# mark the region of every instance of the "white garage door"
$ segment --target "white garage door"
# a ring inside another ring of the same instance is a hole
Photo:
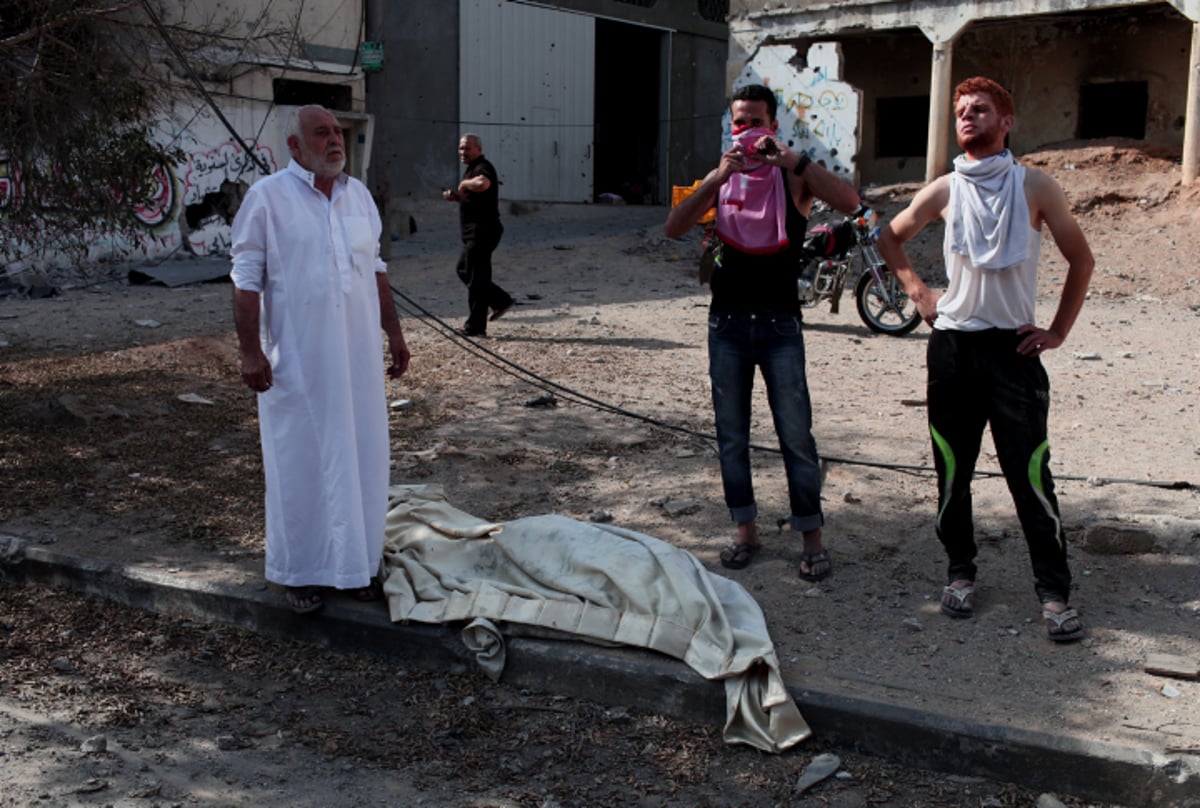
[[[495,164],[502,183],[500,191],[502,198],[539,201],[593,201],[592,145],[594,113],[594,21],[589,16],[498,0],[460,0],[460,117],[463,131],[474,131],[482,137],[485,156]]]

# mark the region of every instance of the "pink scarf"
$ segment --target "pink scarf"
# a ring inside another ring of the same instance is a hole
[[[721,188],[718,196],[716,230],[721,240],[742,252],[753,254],[768,254],[780,252],[789,246],[786,230],[787,189],[783,173],[776,167],[753,158],[753,144],[765,135],[774,135],[772,131],[760,128],[733,131],[734,142],[741,144],[747,154],[743,171],[729,178]]]

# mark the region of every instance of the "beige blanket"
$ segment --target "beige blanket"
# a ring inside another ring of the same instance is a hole
[[[707,571],[694,556],[665,542],[617,527],[583,522],[556,515],[528,517],[501,524],[483,521],[448,504],[439,485],[391,487],[384,553],[384,587],[392,620],[436,623],[475,621],[463,638],[502,665],[490,621],[549,630],[587,640],[649,648],[681,660],[707,679],[724,680],[727,704],[724,740],[778,753],[812,734],[786,689],[760,607],[739,584]]]

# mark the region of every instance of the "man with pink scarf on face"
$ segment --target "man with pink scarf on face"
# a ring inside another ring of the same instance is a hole
[[[964,153],[954,160],[954,170],[929,184],[883,229],[878,250],[933,330],[927,350],[928,418],[938,476],[939,504],[935,528],[948,556],[948,582],[941,594],[940,611],[952,618],[973,616],[976,573],[971,481],[985,425],[990,425],[998,459],[1017,510],[1029,550],[1036,592],[1049,639],[1059,642],[1078,640],[1084,633],[1079,614],[1068,605],[1071,585],[1064,534],[1051,475],[1047,426],[1050,390],[1040,355],[1063,344],[1082,306],[1095,262],[1060,186],[1044,172],[1019,165],[1004,143],[1015,122],[1013,98],[993,80],[974,76],[956,87],[954,106],[957,140]],[[931,291],[913,269],[902,245],[937,217],[945,220],[944,257],[949,285],[941,295]],[[1044,224],[1069,266],[1056,313],[1048,329],[1035,325],[1037,266]]]
[[[770,87],[749,84],[734,92],[731,105],[733,144],[693,194],[671,210],[664,228],[668,237],[679,238],[716,204],[721,257],[711,276],[712,298],[709,317],[709,366],[724,497],[737,531],[734,541],[720,552],[721,565],[734,569],[746,567],[762,545],[756,525],[757,512],[749,454],[752,392],[756,367],[762,373],[788,479],[791,530],[801,534],[800,577],[809,581],[822,581],[832,573],[832,563],[822,540],[823,515],[820,504],[821,467],[813,434],[797,281],[800,268],[797,251],[803,244],[808,216],[815,198],[848,213],[862,206],[858,191],[806,156],[791,150],[778,136],[777,99]]]

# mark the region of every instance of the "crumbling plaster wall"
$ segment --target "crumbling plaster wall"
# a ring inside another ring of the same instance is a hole
[[[1080,90],[1081,85],[1117,81],[1146,81],[1149,100],[1145,140],[1178,147],[1182,144],[1192,23],[1177,15],[1138,10],[1125,13],[1109,12],[1050,24],[1022,23],[982,26],[965,32],[955,47],[955,80],[979,73],[995,77],[1015,94],[1018,122],[1009,141],[1015,151],[1026,152],[1051,143],[1078,137]]]
[[[931,45],[920,32],[911,29],[891,34],[847,39],[843,44],[845,81],[863,91],[863,116],[860,126],[859,183],[888,183],[921,178],[924,174],[926,158],[923,150],[918,154],[883,158],[877,157],[879,129],[877,119],[877,99],[928,96],[931,77]],[[929,123],[926,112],[902,124],[924,131]]]
[[[1182,145],[1192,23],[1167,3],[1082,12],[1072,2],[1068,13],[976,22],[969,25],[953,45],[952,62],[953,83],[979,73],[996,79],[1013,91],[1017,107],[1017,124],[1009,143],[1018,155],[1079,136],[1080,85],[1116,81],[1146,81],[1149,100],[1145,140],[1177,148]],[[813,42],[832,40],[841,43],[846,81],[863,92],[858,165],[860,183],[884,183],[922,180],[925,167],[925,153],[899,157],[877,157],[878,123],[876,116],[878,99],[929,94],[931,79],[932,46],[927,36],[914,27],[885,31],[846,31],[832,37],[817,37],[788,41],[802,55]],[[744,37],[731,37],[728,74],[731,86],[759,44]],[[776,3],[732,2],[731,14],[775,7]],[[791,8],[830,4],[791,2]],[[926,128],[927,120],[915,119],[906,124]],[[951,156],[958,151],[951,143]]]

